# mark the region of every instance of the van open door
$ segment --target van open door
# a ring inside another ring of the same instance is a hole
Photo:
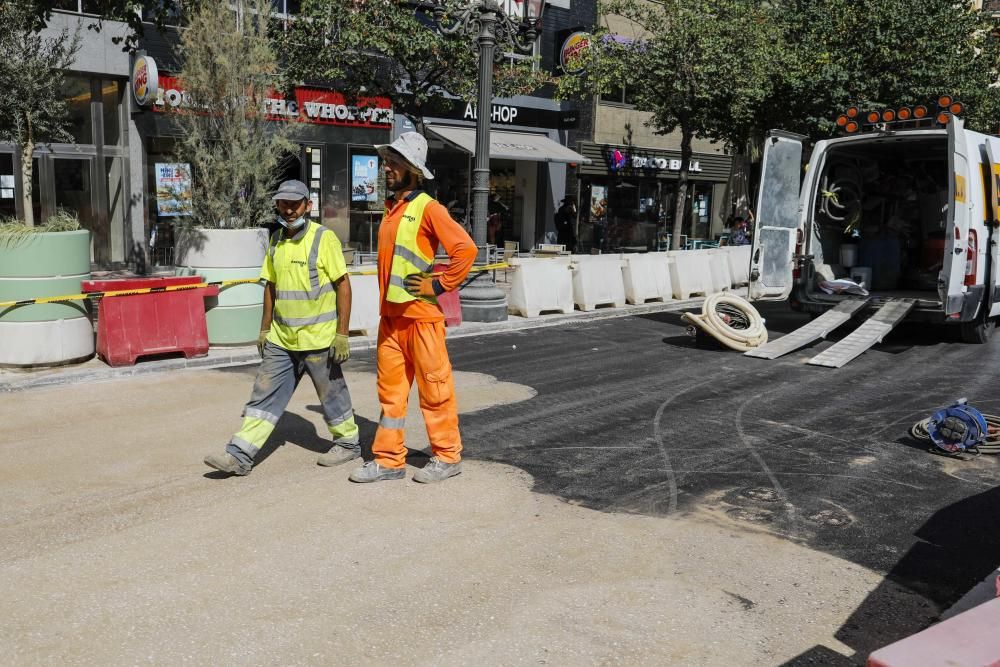
[[[800,222],[799,198],[804,136],[772,130],[765,140],[751,256],[749,293],[751,300],[782,300],[788,297],[793,287],[793,257],[797,232]]]
[[[945,230],[945,251],[942,268],[938,277],[938,291],[947,318],[954,320],[960,316],[963,309],[968,238],[972,213],[970,155],[963,121],[955,116],[947,125],[949,160],[949,172],[948,215]]]
[[[990,273],[989,280],[992,285],[987,285],[987,289],[992,298],[988,303],[992,304],[989,314],[992,318],[1000,315],[1000,138],[989,136],[985,137],[988,166],[984,179],[989,206],[989,217],[987,221],[990,236],[988,245],[990,257]]]

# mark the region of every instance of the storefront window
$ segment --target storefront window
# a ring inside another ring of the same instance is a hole
[[[471,198],[470,187],[471,179],[470,156],[466,153],[454,150],[448,147],[433,150],[429,153],[428,164],[436,178],[427,186],[435,188],[433,194],[448,210],[453,219],[472,233],[471,220]]]
[[[93,158],[73,158],[53,157],[52,162],[54,180],[55,204],[56,209],[62,209],[77,216],[82,226],[91,231],[92,253],[92,261],[106,262],[110,259],[107,255],[108,247],[108,228],[104,225],[98,224],[98,219],[93,204],[93,193],[91,167]]]
[[[66,91],[67,103],[70,124],[69,131],[73,138],[71,143],[86,144],[93,144],[93,136],[91,118],[91,80],[86,78],[67,76],[64,85]]]
[[[692,186],[691,208],[692,230],[693,238],[706,239],[710,239],[710,220],[712,185],[697,183]]]
[[[34,157],[32,161],[33,166],[32,173],[32,188],[31,192],[32,206],[33,213],[36,224],[44,223],[45,222],[42,218],[41,193],[40,184],[40,160]]]
[[[105,158],[105,174],[107,186],[107,204],[109,237],[111,246],[110,250],[112,259],[120,259],[125,257],[124,238],[124,232],[126,211],[124,161],[120,158]]]
[[[16,216],[15,182],[13,154],[7,153],[0,153],[0,218],[9,218]]]
[[[516,183],[514,163],[511,161],[491,160],[490,193],[487,211],[487,243],[496,245],[502,248],[506,240],[514,240]]]
[[[118,81],[104,79],[101,83],[101,92],[103,107],[104,145],[121,145],[121,111],[122,87]]]
[[[384,207],[385,187],[379,157],[373,147],[354,147],[350,152],[349,174],[350,198],[350,222],[349,237],[352,244],[366,252],[374,252],[377,247],[378,232]]]

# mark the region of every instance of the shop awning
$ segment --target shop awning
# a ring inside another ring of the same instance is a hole
[[[490,158],[497,159],[585,164],[591,162],[588,158],[565,147],[542,134],[537,133],[490,130]],[[475,128],[434,125],[427,125],[428,130],[448,143],[470,154],[475,152]]]

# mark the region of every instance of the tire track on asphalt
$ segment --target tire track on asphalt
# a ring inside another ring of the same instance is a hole
[[[664,469],[668,477],[666,482],[669,490],[669,497],[668,514],[676,513],[678,501],[678,488],[676,475],[673,470],[670,456],[663,439],[663,433],[660,424],[665,409],[674,401],[681,396],[717,380],[717,375],[703,381],[677,391],[660,404],[654,416],[653,423],[653,435],[664,464]]]

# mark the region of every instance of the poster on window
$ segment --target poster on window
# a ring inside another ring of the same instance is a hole
[[[352,158],[352,190],[351,201],[361,203],[375,203],[378,199],[378,184],[379,168],[377,155],[371,154],[354,154]]]
[[[186,163],[155,163],[157,212],[160,217],[169,217],[186,216],[192,214],[192,188],[190,166]]]
[[[607,187],[602,185],[591,185],[590,221],[593,223],[601,224],[607,221]]]

